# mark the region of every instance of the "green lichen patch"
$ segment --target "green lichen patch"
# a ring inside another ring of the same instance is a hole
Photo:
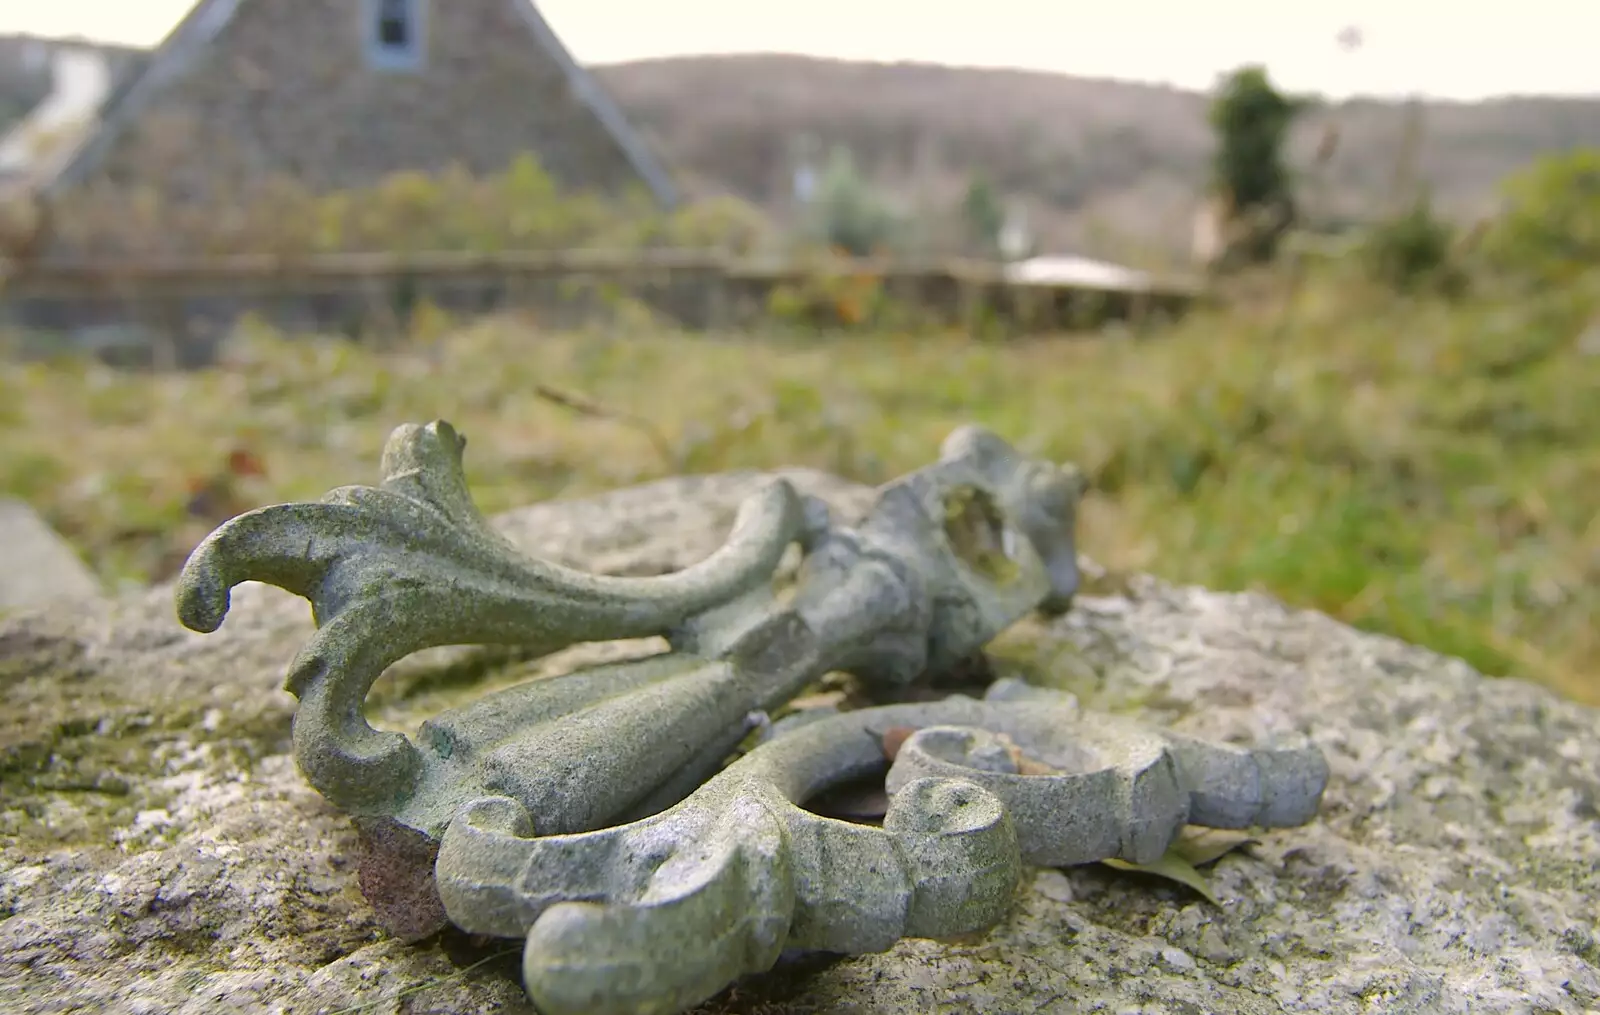
[[[1094,702],[1099,708],[1114,695],[1103,675],[1083,652],[1071,643],[1049,633],[1042,623],[1031,618],[1014,625],[990,643],[984,651],[997,675],[1019,677],[1034,685],[1072,693],[1085,705]]]
[[[382,709],[424,699],[431,701],[452,701],[482,693],[489,683],[498,683],[497,677],[535,658],[529,650],[515,646],[464,646],[421,652],[391,667],[374,685],[367,698],[370,707]]]
[[[1015,581],[1020,572],[1016,563],[1005,553],[1005,519],[998,506],[987,492],[972,486],[960,486],[950,492],[944,500],[944,533],[957,557],[987,579],[1001,585]]]
[[[0,628],[0,688],[11,688],[26,680],[45,676],[57,680],[79,680],[90,671],[85,644],[78,639],[36,629],[29,626]]]
[[[103,723],[94,736],[58,736],[47,753],[0,776],[0,844],[21,849],[90,847],[113,844],[124,850],[137,851],[159,843],[164,826],[173,824],[171,810],[175,796],[196,782],[226,782],[246,779],[255,760],[263,755],[261,742],[226,735],[196,743],[137,719],[130,723]]]
[[[11,710],[0,730],[0,843],[9,848],[73,848],[112,845],[135,851],[147,847],[177,791],[198,781],[245,779],[261,759],[288,751],[289,700],[219,700],[217,704],[188,703],[173,707],[165,700],[135,701],[138,689],[163,686],[150,658],[133,655],[122,661],[126,671],[87,664],[84,650],[34,639],[39,648],[21,663],[9,659],[13,673],[27,673],[11,685]]]

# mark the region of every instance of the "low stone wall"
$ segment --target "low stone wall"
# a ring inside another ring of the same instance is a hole
[[[465,316],[515,310],[530,311],[552,328],[602,321],[626,302],[641,304],[680,327],[697,332],[749,328],[768,316],[771,296],[781,286],[805,289],[819,269],[810,266],[733,261],[706,252],[661,250],[628,252],[531,252],[502,254],[346,255],[289,259],[257,257],[147,263],[42,262],[0,277],[0,325],[24,336],[25,352],[69,348],[97,350],[112,360],[191,368],[211,361],[218,346],[241,318],[251,315],[287,331],[360,335],[396,331],[424,304]],[[1008,283],[989,265],[839,262],[825,269],[834,280],[856,276],[878,285],[889,299],[916,308],[919,315],[941,323],[992,321],[1014,332],[1064,330],[1155,313],[1180,314],[1195,294],[1180,287],[1137,292]]]

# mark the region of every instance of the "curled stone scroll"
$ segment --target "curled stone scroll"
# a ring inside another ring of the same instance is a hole
[[[471,502],[460,463],[464,441],[444,422],[397,428],[386,449],[380,486],[336,489],[319,503],[270,506],[228,521],[197,548],[179,580],[178,614],[191,629],[216,630],[239,581],[266,581],[310,599],[319,629],[290,666],[296,760],[310,782],[415,875],[406,889],[393,879],[363,884],[377,912],[400,935],[418,939],[448,922],[474,933],[525,938],[524,981],[543,1013],[677,1013],[795,949],[847,953],[885,950],[902,937],[949,937],[987,929],[1005,917],[1025,864],[1070,865],[1115,857],[1145,863],[1160,857],[1186,823],[1228,828],[1297,826],[1314,818],[1329,773],[1321,754],[1304,742],[1248,748],[1211,744],[1106,716],[1080,716],[1072,698],[1009,680],[993,684],[981,700],[963,696],[767,722],[826,672],[848,670],[890,700],[910,684],[956,669],[1027,612],[1068,610],[1078,585],[1074,524],[1082,482],[1071,469],[1023,458],[991,432],[967,426],[947,439],[938,462],[884,486],[871,513],[857,527],[834,526],[825,506],[777,480],[746,502],[724,547],[696,566],[657,578],[598,577],[528,558],[492,531]],[[386,666],[420,649],[443,644],[519,644],[544,653],[584,641],[665,635],[670,651],[509,688],[425,721],[415,737],[374,731],[362,714],[365,696]],[[820,816],[804,805],[829,787],[882,774],[891,800],[881,828]],[[805,556],[792,596],[772,588],[782,554],[797,542]],[[914,730],[888,761],[883,738],[893,729]],[[753,730],[766,727],[769,739],[728,765]]]

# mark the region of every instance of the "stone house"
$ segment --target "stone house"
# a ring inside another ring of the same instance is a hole
[[[200,0],[139,69],[119,81],[80,135],[32,172],[31,189],[46,197],[96,181],[157,187],[177,199],[234,193],[251,182],[285,176],[318,191],[365,185],[399,170],[438,172],[457,165],[477,174],[498,172],[523,154],[532,154],[562,185],[609,195],[641,189],[666,208],[679,201],[672,176],[596,80],[574,61],[531,0]]]

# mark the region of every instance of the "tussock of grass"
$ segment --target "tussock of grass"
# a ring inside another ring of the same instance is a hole
[[[215,469],[233,445],[247,444],[265,461],[268,477],[244,494],[253,503],[319,496],[332,486],[374,480],[380,447],[393,424],[446,417],[469,437],[467,468],[480,506],[491,512],[539,499],[582,494],[657,477],[668,468],[647,436],[623,423],[580,416],[529,394],[542,383],[654,421],[684,472],[803,463],[873,483],[928,462],[949,429],[968,420],[992,426],[1028,452],[1080,463],[1094,486],[1082,520],[1085,549],[1114,570],[1141,569],[1218,588],[1260,588],[1351,622],[1462,656],[1486,672],[1527,676],[1579,697],[1600,702],[1600,520],[1600,357],[1583,353],[1578,338],[1600,306],[1600,280],[1517,302],[1404,301],[1329,282],[1313,282],[1285,332],[1272,311],[1203,312],[1149,340],[1071,337],[992,345],[952,336],[893,334],[718,340],[657,331],[628,336],[546,333],[513,318],[478,323],[437,344],[384,354],[334,340],[242,335],[227,365],[187,376],[139,377],[68,362],[10,368],[0,386],[0,486],[33,502],[110,578],[146,579],[205,532],[182,518],[186,479]]]

